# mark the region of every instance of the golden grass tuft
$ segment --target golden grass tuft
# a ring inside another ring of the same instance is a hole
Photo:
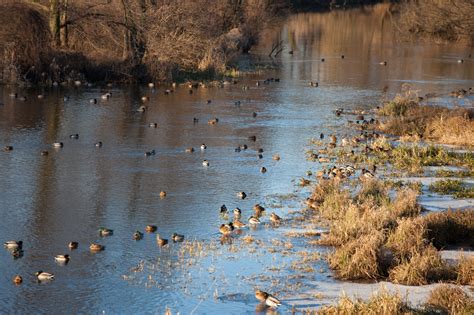
[[[426,248],[429,243],[426,238],[426,228],[421,220],[409,218],[402,218],[397,221],[397,228],[388,237],[386,245],[395,255],[400,260],[406,260],[411,258],[416,253],[420,253]]]
[[[474,301],[460,288],[455,286],[449,285],[444,284],[439,286],[432,290],[428,298],[427,303],[428,308],[443,312],[450,314],[474,314]]]
[[[375,279],[379,277],[380,273],[378,259],[379,250],[384,242],[384,236],[382,232],[378,231],[368,235],[364,235],[341,246],[336,248],[334,252],[329,255],[328,260],[330,267],[336,270],[338,277],[345,280],[368,279]]]
[[[464,257],[466,256],[462,255],[456,267],[457,275],[456,283],[462,285],[467,285],[474,286],[474,258],[473,256],[469,257]]]
[[[423,285],[441,280],[452,280],[456,277],[454,269],[449,267],[442,259],[438,251],[433,246],[429,246],[421,252],[415,252],[412,254],[410,259],[396,266],[389,271],[389,279],[395,283],[407,285]]]
[[[403,300],[399,294],[390,294],[386,289],[382,289],[378,294],[374,294],[369,301],[356,300],[352,300],[346,296],[344,296],[339,300],[337,305],[331,306],[326,306],[316,312],[316,314],[325,314],[325,315],[342,314],[406,314],[411,311],[407,304]]]

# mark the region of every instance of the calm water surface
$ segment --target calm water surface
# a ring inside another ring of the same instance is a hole
[[[217,229],[226,219],[219,215],[219,207],[225,203],[229,209],[242,208],[244,220],[252,213],[251,208],[257,202],[288,219],[290,210],[298,210],[309,191],[295,185],[307,170],[316,170],[318,166],[305,160],[305,153],[310,139],[322,133],[348,134],[343,120],[334,119],[333,110],[338,107],[359,108],[372,107],[385,97],[399,91],[403,83],[409,83],[422,94],[430,92],[443,93],[457,88],[474,86],[474,60],[465,57],[471,52],[464,47],[421,44],[409,45],[397,43],[391,34],[388,6],[381,5],[369,9],[291,16],[281,29],[269,30],[253,53],[264,60],[274,42],[283,41],[285,50],[273,61],[281,65],[280,70],[243,79],[237,84],[218,88],[198,89],[190,96],[186,87],[179,87],[170,95],[164,95],[164,88],[128,87],[57,88],[42,91],[0,86],[0,146],[13,145],[14,151],[0,153],[0,241],[15,239],[24,241],[24,257],[14,260],[6,250],[0,250],[0,313],[163,313],[166,307],[181,313],[235,314],[260,312],[252,292],[257,286],[276,293],[283,299],[305,289],[304,280],[332,281],[323,261],[314,265],[316,272],[308,274],[288,267],[299,257],[290,254],[304,249],[304,244],[292,239],[293,247],[284,252],[274,240],[290,241],[284,234],[288,227],[273,228],[265,225],[237,236],[232,245],[220,244]],[[182,254],[182,243],[159,249],[154,234],[146,234],[142,241],[132,241],[132,233],[148,224],[157,224],[160,235],[169,238],[173,232],[185,234],[187,239],[201,241],[206,249],[200,256]],[[68,252],[67,243],[72,240],[79,241],[79,248],[71,253],[71,262],[64,267],[54,263],[54,255]],[[56,281],[38,284],[33,274],[37,269],[55,273]],[[88,100],[107,91],[113,92],[111,100],[90,104]],[[105,251],[93,255],[87,248],[92,241],[106,245]],[[101,225],[114,229],[114,236],[100,239],[97,230]],[[137,114],[141,96],[149,96],[148,112]],[[282,81],[256,87],[255,81],[276,76]],[[12,91],[29,97],[25,103],[9,98]],[[16,273],[24,277],[23,285],[14,286],[10,280]],[[241,239],[250,234],[257,241],[247,246]],[[233,148],[247,143],[249,150],[236,153]],[[51,143],[64,141],[64,149],[52,149]],[[207,119],[219,117],[218,125],[208,126]],[[235,194],[244,190],[249,196],[241,201]],[[319,81],[320,88],[308,87],[309,80]],[[143,152],[156,149],[156,156],[145,157]],[[281,307],[283,313],[291,309],[291,300]],[[469,106],[473,100],[458,100],[459,105]],[[264,148],[263,159],[257,157],[257,148]],[[193,154],[183,152],[187,146],[197,149]],[[42,101],[35,98],[40,91],[47,95]],[[209,146],[205,152],[198,150],[202,142]],[[160,190],[168,191],[168,197],[160,199]],[[274,153],[282,156],[280,161],[271,160]],[[210,168],[201,166],[204,159],[210,161]],[[264,175],[258,171],[263,165],[269,170]],[[103,141],[103,148],[93,146],[96,141]],[[150,122],[156,122],[159,128],[148,128]],[[41,150],[49,150],[49,156],[40,156]],[[79,139],[70,139],[69,134],[80,134]],[[456,62],[459,57],[466,60],[462,65]],[[244,83],[251,88],[242,92]],[[247,139],[255,134],[255,143]],[[378,65],[386,60],[387,66]]]

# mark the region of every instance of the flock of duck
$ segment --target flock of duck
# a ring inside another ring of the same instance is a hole
[[[246,223],[242,221],[242,212],[240,208],[232,209],[233,220],[227,223],[221,224],[218,230],[224,240],[230,237],[235,232],[248,226],[253,228],[261,224],[261,218],[267,210],[259,204],[254,204],[253,209],[254,213],[248,219]],[[349,177],[357,171],[350,165],[339,167],[334,166],[328,169],[324,169],[316,174],[316,178]],[[274,296],[258,289],[254,295],[259,301],[273,308],[278,307],[282,303]],[[15,259],[23,256],[23,241],[10,240],[4,243],[4,246]],[[147,225],[144,230],[148,233],[156,233],[156,241],[159,246],[168,246],[168,239],[162,237],[157,231],[157,225]],[[54,280],[54,274],[40,270],[34,274],[39,282],[46,282]],[[71,258],[69,254],[54,255],[54,260],[61,265],[67,264]],[[270,223],[275,226],[281,225],[282,217],[273,212],[269,216]],[[375,164],[371,170],[362,169],[360,178],[374,178]],[[98,231],[100,237],[107,237],[113,235],[113,230],[101,226]],[[320,155],[313,153],[312,157],[322,162],[329,162],[329,159],[321,155],[327,153],[327,149],[320,149]],[[88,249],[92,252],[99,252],[104,250],[105,246],[98,243],[91,243]],[[364,126],[375,122],[374,120],[366,121],[362,115],[357,115],[357,124]],[[335,135],[329,135],[328,148],[335,148],[338,140]],[[171,236],[172,242],[183,242],[185,236],[174,232]],[[281,81],[278,79],[271,78],[263,81],[257,81],[256,85],[268,84]],[[349,140],[345,138],[341,140],[343,146],[360,142],[359,138]],[[143,233],[137,230],[132,235],[133,240],[138,241],[145,237]],[[223,204],[220,208],[220,214],[227,218],[230,210]],[[23,282],[22,275],[14,275],[13,282],[18,285]],[[71,241],[68,245],[70,251],[77,249],[79,244],[75,241]],[[249,149],[245,143],[235,148],[235,152],[240,152]],[[65,145],[61,142],[55,142],[51,146],[56,149],[61,149]],[[112,98],[112,93],[108,92],[100,96],[104,101]],[[215,125],[220,121],[217,117],[208,121],[208,125]],[[248,195],[242,191],[237,193],[238,198],[245,199]],[[263,149],[259,148],[256,153],[259,159],[263,158]],[[136,111],[143,112],[148,110],[147,106],[141,105]],[[335,111],[336,116],[347,113],[342,108]],[[155,150],[145,151],[145,156],[151,156],[156,154]],[[185,153],[191,153],[195,151],[194,147],[185,148]],[[13,151],[13,146],[8,145],[3,148],[4,151]],[[205,168],[210,166],[209,160],[203,160],[202,164]],[[200,145],[200,151],[205,151],[208,147],[204,143]],[[165,191],[160,191],[159,198],[165,198],[167,194]],[[151,128],[157,128],[158,124],[153,122],[147,125]],[[70,139],[78,139],[80,134],[71,134]],[[280,156],[276,154],[271,158],[276,161],[280,160]],[[310,86],[315,87],[320,85],[316,82],[310,82]],[[197,87],[193,84],[189,84],[190,92]],[[96,147],[102,147],[102,141],[94,143]],[[249,141],[256,141],[256,136],[249,136]],[[366,133],[362,133],[360,138],[372,136]],[[259,172],[264,173],[268,170],[262,166]],[[148,97],[142,97],[141,102],[148,102]],[[173,90],[166,89],[165,94],[173,93]],[[41,151],[42,156],[48,155],[48,151]],[[97,103],[97,99],[90,99],[90,103]],[[17,98],[19,96],[15,93],[9,96]],[[324,140],[324,134],[320,134],[320,140]],[[150,82],[149,87],[154,89],[154,84]],[[197,123],[198,119],[194,117],[193,122]],[[241,105],[237,100],[234,105]],[[38,95],[42,99],[45,95]],[[26,96],[19,99],[26,100]],[[206,102],[211,104],[211,99]],[[254,112],[253,117],[258,116]],[[248,85],[242,88],[247,89]]]

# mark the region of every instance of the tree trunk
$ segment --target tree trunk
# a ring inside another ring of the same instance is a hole
[[[52,41],[54,46],[59,47],[61,43],[60,42],[60,5],[59,0],[49,0],[50,9],[49,16],[49,26],[52,37]]]
[[[67,20],[68,4],[68,0],[62,0],[60,12],[60,26],[61,24],[60,33],[60,45],[63,49],[68,47],[68,29]]]

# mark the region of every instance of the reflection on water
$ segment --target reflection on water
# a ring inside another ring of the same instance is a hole
[[[220,205],[225,204],[228,209],[242,208],[244,221],[251,215],[252,205],[259,203],[283,217],[289,217],[288,210],[299,208],[308,191],[294,186],[307,170],[319,167],[306,161],[304,153],[310,138],[321,132],[343,135],[346,131],[342,120],[335,120],[332,112],[335,108],[372,106],[385,96],[383,89],[386,85],[389,93],[398,91],[406,81],[424,92],[441,92],[474,85],[474,61],[466,58],[465,64],[457,64],[455,59],[468,55],[464,47],[421,44],[413,46],[395,42],[391,32],[390,13],[386,4],[374,8],[316,14],[301,14],[290,17],[282,29],[268,31],[255,53],[267,56],[273,42],[282,40],[286,48],[277,58],[282,68],[267,76],[279,77],[282,81],[256,87],[255,82],[263,77],[248,77],[238,84],[217,88],[200,89],[190,95],[186,87],[178,87],[174,93],[165,96],[163,87],[153,90],[143,87],[85,88],[61,88],[42,91],[0,87],[0,146],[13,145],[14,151],[0,153],[0,241],[15,239],[24,241],[24,257],[14,260],[6,250],[0,251],[0,311],[62,313],[67,312],[135,312],[162,313],[166,306],[183,313],[252,313],[259,310],[253,291],[257,286],[278,294],[283,299],[297,290],[304,290],[306,280],[328,281],[325,263],[321,261],[311,266],[319,272],[307,272],[288,268],[297,257],[290,255],[305,248],[305,242],[284,237],[286,226],[276,229],[268,225],[268,215],[263,218],[265,224],[255,230],[246,229],[229,244],[220,244],[218,226],[229,220],[219,215]],[[174,231],[200,243],[178,243],[162,248],[157,246],[155,234],[145,234],[143,241],[132,241],[132,233],[137,230],[144,231],[146,224],[156,224],[161,237],[169,238]],[[58,266],[52,257],[57,254],[68,253],[67,243],[78,240],[79,248],[71,253],[71,262],[65,266]],[[56,281],[39,285],[32,274],[39,270],[56,273]],[[88,100],[110,90],[114,96],[109,100],[91,104]],[[93,254],[87,248],[94,241],[107,246],[105,251]],[[137,113],[141,96],[149,96],[148,112]],[[97,232],[101,225],[115,230],[113,236],[101,238]],[[25,103],[7,96],[13,91],[29,96]],[[16,273],[24,277],[23,285],[15,286],[11,280]],[[236,154],[234,148],[246,143],[250,148]],[[59,141],[65,143],[62,149],[54,149],[50,144]],[[207,120],[216,117],[220,119],[216,126],[207,125]],[[249,197],[243,200],[237,197],[238,191],[245,191]],[[320,82],[319,88],[308,87],[309,80]],[[144,157],[144,151],[156,150],[156,156]],[[263,148],[263,160],[257,157],[258,148]],[[185,153],[186,147],[195,147],[195,153]],[[210,161],[210,168],[202,167],[203,159]],[[247,244],[243,238],[250,235],[255,240]],[[209,147],[204,152],[198,148],[203,142]],[[277,153],[282,157],[279,162],[270,158]],[[100,149],[94,145],[98,140],[104,142]],[[37,99],[36,95],[45,92],[45,99]],[[264,174],[259,171],[263,165],[269,170]],[[158,128],[149,128],[151,122],[157,122]],[[243,84],[250,85],[250,90],[241,90]],[[162,190],[167,192],[166,198],[159,198]],[[69,138],[74,133],[79,133],[79,139]],[[39,154],[44,150],[50,151],[46,157]],[[288,311],[291,307],[288,303],[281,308]],[[257,136],[254,143],[249,136]],[[292,248],[284,245],[292,241]],[[387,66],[379,65],[386,60]]]

